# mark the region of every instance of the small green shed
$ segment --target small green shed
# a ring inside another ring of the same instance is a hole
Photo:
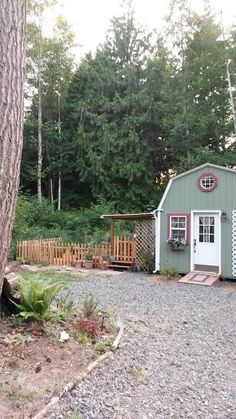
[[[236,170],[207,163],[175,177],[170,180],[158,207],[154,212],[155,218],[155,272],[159,271],[162,265],[174,266],[179,273],[185,274],[191,271],[203,271],[213,272],[228,278],[236,278]]]

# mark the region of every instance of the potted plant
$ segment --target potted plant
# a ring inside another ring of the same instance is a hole
[[[91,248],[88,248],[84,256],[83,264],[84,268],[88,269],[92,269],[93,267],[93,253]]]
[[[176,250],[183,250],[187,245],[186,240],[182,238],[176,238],[172,237],[167,240],[167,243],[171,249]]]
[[[83,264],[83,260],[76,259],[74,263],[74,267],[78,268],[82,268]]]

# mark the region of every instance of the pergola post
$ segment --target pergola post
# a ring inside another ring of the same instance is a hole
[[[111,230],[111,250],[113,256],[114,254],[114,244],[115,228],[115,223],[114,219],[112,219]]]

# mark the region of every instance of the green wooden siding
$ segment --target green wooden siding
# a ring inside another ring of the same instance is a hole
[[[236,174],[221,169],[210,167],[205,167],[173,181],[162,207],[161,218],[161,233],[160,256],[160,264],[174,266],[179,272],[184,273],[189,272],[190,268],[190,248],[189,246],[183,250],[171,250],[166,243],[167,237],[167,227],[168,213],[189,213],[193,210],[204,210],[208,211],[215,210],[223,211],[227,213],[227,220],[221,222],[222,245],[221,243],[222,254],[221,257],[222,275],[228,277],[232,277],[232,210],[236,209]],[[218,179],[218,186],[213,192],[204,192],[199,189],[197,183],[198,177],[207,172],[213,173]]]

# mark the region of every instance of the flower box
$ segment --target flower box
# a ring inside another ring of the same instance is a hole
[[[173,238],[169,238],[167,241],[168,246],[173,250],[184,250],[186,248],[187,244],[185,239]]]

